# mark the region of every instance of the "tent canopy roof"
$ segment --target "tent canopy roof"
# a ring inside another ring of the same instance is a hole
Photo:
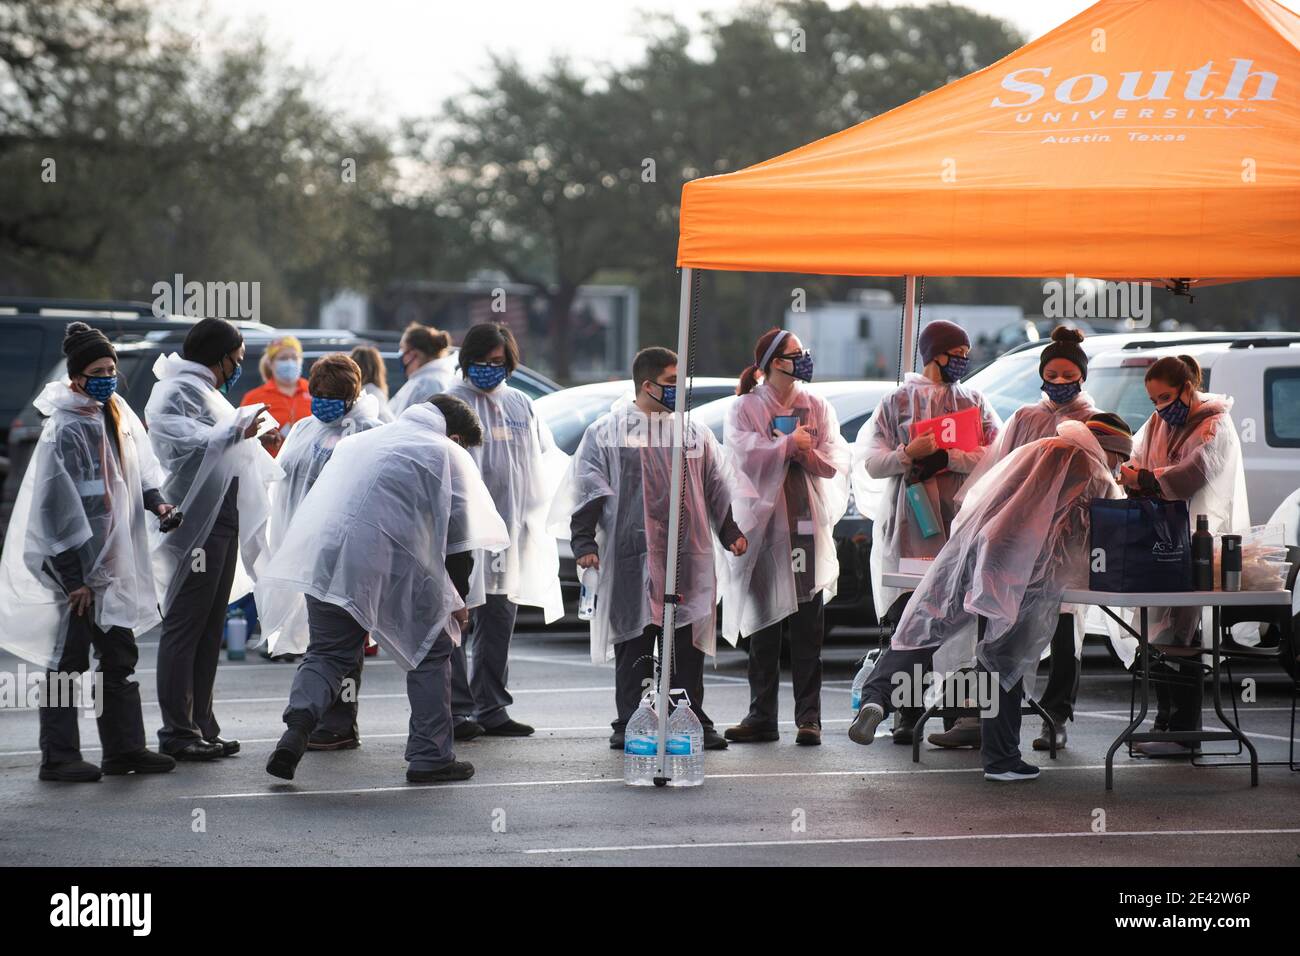
[[[1300,275],[1300,17],[1272,0],[1102,0],[1073,19],[993,65],[865,122],[744,170],[690,181],[683,187],[678,265],[708,269],[859,275],[1041,276],[1251,278]]]

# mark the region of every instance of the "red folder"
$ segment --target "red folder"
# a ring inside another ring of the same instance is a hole
[[[983,433],[981,408],[975,406],[960,411],[914,423],[911,427],[911,435],[913,439],[928,432],[934,432],[938,449],[954,448],[965,451],[973,451],[980,446]]]

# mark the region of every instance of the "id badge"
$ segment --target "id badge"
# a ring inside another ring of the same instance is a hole
[[[497,425],[492,427],[491,431],[492,437],[494,441],[510,441],[510,427],[503,425]]]
[[[815,536],[815,527],[814,522],[810,519],[801,519],[797,521],[797,532],[798,536],[811,537]]]

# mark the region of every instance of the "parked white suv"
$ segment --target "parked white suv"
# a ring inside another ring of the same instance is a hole
[[[1233,418],[1242,436],[1251,523],[1265,523],[1283,500],[1300,485],[1300,333],[1232,333],[1130,332],[1088,336],[1082,344],[1090,359],[1087,389],[1100,408],[1120,414],[1136,431],[1154,411],[1144,385],[1146,369],[1163,355],[1191,354],[1204,367],[1207,390],[1234,397]],[[1004,354],[966,381],[983,392],[1005,421],[1017,408],[1040,399],[1038,356],[1046,340]]]
[[[1099,407],[1117,412],[1134,426],[1149,417],[1153,409],[1144,384],[1146,370],[1158,359],[1168,355],[1189,355],[1202,365],[1205,381],[1202,390],[1233,397],[1232,417],[1241,438],[1251,523],[1264,524],[1287,497],[1300,486],[1300,335],[1242,336],[1219,342],[1186,342],[1147,349],[1135,341],[1116,351],[1106,351],[1089,360],[1088,389]]]

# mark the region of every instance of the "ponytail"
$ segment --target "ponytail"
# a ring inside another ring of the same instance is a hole
[[[1202,369],[1196,359],[1189,355],[1166,356],[1153,363],[1146,373],[1144,381],[1158,380],[1166,383],[1180,392],[1185,386],[1190,385],[1194,391],[1200,389],[1203,379]]]
[[[744,395],[753,390],[766,369],[759,366],[776,337],[783,332],[778,328],[771,328],[758,339],[754,352],[754,364],[748,365],[741,375],[736,391],[736,395]]]
[[[1187,369],[1188,379],[1194,389],[1200,390],[1203,380],[1203,373],[1201,367],[1196,359],[1189,355],[1179,355],[1179,359]]]
[[[118,460],[121,460],[120,422],[114,403],[115,396],[111,396],[104,404],[105,430],[117,453]]]

